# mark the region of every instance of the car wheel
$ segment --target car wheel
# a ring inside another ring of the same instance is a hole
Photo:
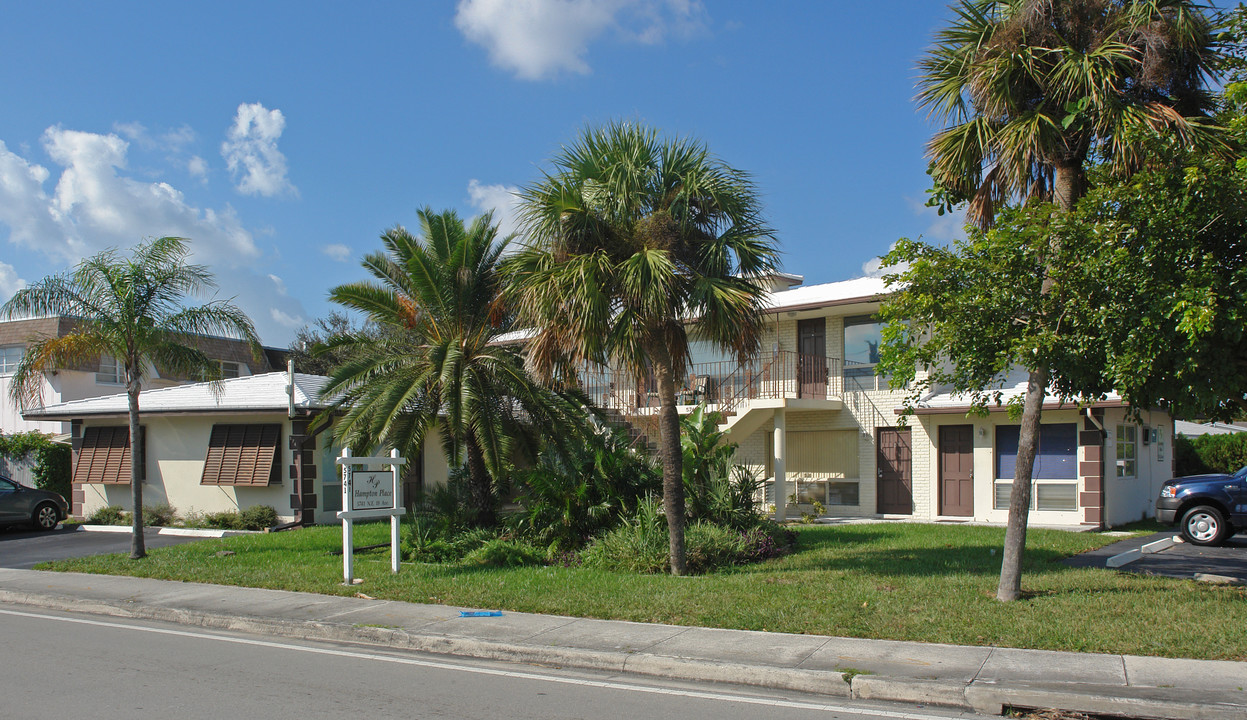
[[[33,522],[37,529],[42,530],[51,530],[55,528],[60,520],[59,512],[53,503],[45,503],[36,507],[32,517]]]
[[[1228,526],[1221,512],[1213,506],[1196,506],[1187,511],[1182,518],[1181,531],[1184,538],[1189,542],[1196,545],[1207,546],[1221,545],[1229,535]]]

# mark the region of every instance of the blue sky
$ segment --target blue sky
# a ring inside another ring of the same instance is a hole
[[[358,259],[379,247],[378,235],[395,224],[414,225],[418,207],[455,208],[466,217],[494,207],[510,223],[510,189],[536,181],[541,166],[584,126],[619,119],[642,121],[672,134],[696,136],[727,162],[754,175],[783,251],[782,267],[815,283],[860,277],[901,236],[948,240],[958,223],[923,206],[927,181],[922,147],[934,129],[912,103],[915,63],[950,11],[936,0],[767,2],[671,0],[479,0],[376,3],[222,1],[209,3],[9,3],[1,13],[7,30],[0,57],[0,298],[97,250],[163,235],[189,236],[197,259],[217,272],[221,297],[233,297],[252,316],[266,344],[285,346],[298,327],[329,312],[328,288],[362,277]]]

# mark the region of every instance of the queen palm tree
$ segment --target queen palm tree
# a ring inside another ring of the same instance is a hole
[[[342,414],[335,427],[336,437],[350,446],[363,449],[379,446],[397,448],[405,457],[417,457],[430,430],[439,433],[448,461],[457,464],[466,456],[470,496],[477,526],[495,524],[495,485],[516,453],[535,454],[545,428],[547,438],[560,443],[582,426],[576,401],[546,389],[528,375],[516,347],[497,341],[514,326],[501,292],[500,260],[510,238],[500,238],[489,213],[466,224],[452,211],[436,213],[427,208],[419,212],[420,237],[399,226],[381,235],[385,250],[367,255],[362,264],[374,279],[334,287],[329,297],[336,303],[364,314],[377,331],[345,333],[329,345],[347,359],[332,372],[322,396],[332,400],[330,412]]]
[[[0,319],[64,316],[77,320],[73,330],[64,336],[36,340],[28,345],[14,373],[10,394],[22,408],[39,403],[45,371],[97,362],[102,355],[110,355],[122,367],[129,408],[132,510],[131,559],[144,558],[142,479],[143,438],[140,432],[140,395],[143,383],[155,366],[176,376],[220,381],[220,366],[197,346],[197,338],[207,335],[230,336],[246,340],[258,356],[259,341],[249,317],[229,301],[214,300],[202,305],[185,307],[184,298],[204,294],[216,287],[211,273],[202,265],[187,264],[189,249],[182,238],[165,237],[137,245],[126,259],[111,248],[80,262],[70,273],[51,276],[17,292],[0,310]]]
[[[920,64],[918,102],[946,126],[927,145],[934,182],[950,202],[968,201],[967,220],[986,228],[1002,203],[1036,200],[1053,203],[1056,212],[1068,212],[1085,192],[1087,163],[1101,161],[1120,173],[1129,173],[1141,164],[1147,137],[1166,132],[1191,146],[1226,147],[1226,139],[1207,118],[1214,97],[1205,89],[1219,62],[1214,22],[1191,0],[960,0],[950,25],[936,34],[936,43]],[[1032,361],[1025,398],[998,598],[1004,602],[1020,595],[1020,572],[1042,404],[1049,382],[1049,367],[1040,353]],[[1046,293],[1062,270],[1049,264],[1044,288]]]
[[[611,363],[641,378],[652,370],[658,385],[660,450],[665,512],[669,530],[671,572],[685,574],[683,493],[679,420],[676,407],[677,378],[683,377],[689,358],[690,332],[745,357],[756,351],[760,336],[764,290],[752,279],[775,267],[776,251],[771,231],[764,224],[751,178],[714,157],[703,144],[689,139],[666,139],[638,124],[613,123],[601,128],[590,128],[553,160],[553,168],[542,180],[521,192],[528,245],[514,257],[512,278],[522,321],[536,332],[527,347],[529,364],[541,377],[563,377],[585,363]]]

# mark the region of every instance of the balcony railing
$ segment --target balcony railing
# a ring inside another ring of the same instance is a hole
[[[692,364],[677,391],[677,403],[683,405],[707,404],[724,413],[732,413],[745,401],[759,399],[803,398],[824,399],[841,396],[843,390],[842,361],[838,358],[804,355],[790,351],[779,351],[753,357],[743,363],[731,361]],[[654,414],[659,405],[657,383],[653,377],[635,378],[631,374],[593,365],[581,372],[582,388],[596,405],[630,416]]]

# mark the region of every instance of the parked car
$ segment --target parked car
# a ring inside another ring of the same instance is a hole
[[[56,493],[24,486],[4,476],[0,476],[0,525],[31,524],[41,530],[53,530],[68,514],[68,504],[62,496]]]
[[[1156,505],[1158,521],[1178,525],[1184,538],[1190,543],[1207,546],[1220,545],[1236,532],[1247,530],[1247,465],[1233,474],[1210,474],[1169,479],[1162,488]]]

